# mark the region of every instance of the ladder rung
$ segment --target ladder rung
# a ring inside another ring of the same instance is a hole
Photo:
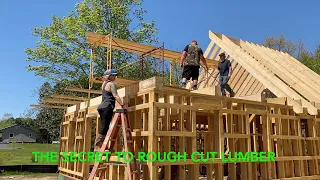
[[[127,143],[133,143],[133,141],[132,140],[128,140]]]

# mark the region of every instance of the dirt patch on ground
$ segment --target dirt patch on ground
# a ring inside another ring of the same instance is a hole
[[[18,175],[14,175],[10,176],[0,176],[0,180],[56,180],[59,178],[56,176],[34,176]]]

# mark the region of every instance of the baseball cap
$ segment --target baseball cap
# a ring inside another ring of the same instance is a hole
[[[225,56],[225,53],[220,53],[219,56]]]
[[[116,70],[112,69],[108,69],[110,70],[106,70],[103,75],[105,76],[108,75],[117,75],[117,74]]]

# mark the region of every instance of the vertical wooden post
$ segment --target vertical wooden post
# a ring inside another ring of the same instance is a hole
[[[148,143],[148,152],[157,152],[158,148],[157,146],[158,144],[158,139],[154,132],[157,130],[158,122],[158,109],[155,107],[154,106],[153,102],[155,102],[158,100],[156,96],[158,95],[153,91],[149,93],[149,102],[153,104],[149,108],[149,123],[148,130],[150,133]],[[157,166],[153,166],[151,162],[147,162],[149,171],[150,179],[151,180],[157,180],[159,179],[158,168]]]
[[[92,122],[92,118],[90,117],[91,118],[84,117],[85,122],[84,126],[84,152],[89,152],[90,152],[91,146],[91,138]],[[89,167],[90,163],[88,162],[84,162],[82,168],[83,175],[84,179],[88,179],[89,175]],[[88,159],[88,155],[87,153],[84,155],[84,159]]]
[[[219,111],[221,110],[214,110],[214,147],[214,151],[217,152],[217,158],[222,158],[223,155],[224,157],[224,142],[222,137],[223,129],[223,120],[222,113]],[[218,180],[223,180],[224,174],[223,168],[223,164],[216,164],[214,165],[215,169],[215,179]]]

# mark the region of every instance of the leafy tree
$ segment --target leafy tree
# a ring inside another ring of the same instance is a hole
[[[114,37],[148,44],[157,43],[157,39],[155,35],[157,31],[154,21],[150,22],[145,22],[143,17],[146,12],[142,7],[142,1],[132,0],[85,0],[76,4],[76,8],[66,17],[61,18],[53,15],[51,25],[46,27],[42,26],[33,28],[33,36],[41,37],[35,49],[27,48],[26,52],[28,56],[28,61],[40,62],[40,65],[36,66],[29,65],[28,70],[34,72],[36,75],[44,77],[50,80],[64,82],[65,85],[75,85],[82,88],[87,88],[88,84],[90,52],[90,45],[86,43],[85,32],[95,32],[107,35],[112,32]],[[106,48],[101,47],[97,47],[95,53],[95,76],[100,76],[105,69],[107,57]],[[121,51],[113,51],[113,56],[114,67],[118,68],[127,64],[132,55]],[[134,66],[130,66],[129,70],[125,69],[121,75],[128,77],[137,77],[141,69]],[[145,69],[147,73],[152,73],[150,66],[152,66],[150,60],[146,65]]]
[[[315,72],[320,75],[320,46],[319,44],[314,54],[304,54],[301,58],[301,62]]]
[[[39,137],[37,138],[41,141],[44,140],[50,142],[54,140],[57,140],[60,134],[59,132],[60,130],[60,125],[61,121],[63,118],[64,114],[64,110],[62,109],[55,109],[41,108],[38,113],[36,118],[37,118],[38,127],[37,129],[39,133]],[[41,100],[42,98],[50,96],[54,93],[59,93],[61,90],[61,84],[59,84],[59,83],[52,87],[49,82],[46,82],[40,87],[39,92],[39,102],[40,104],[44,104]],[[48,140],[48,133],[50,138]],[[54,104],[52,105],[56,105],[58,104]]]
[[[9,120],[7,119],[13,118],[13,114],[11,113],[5,113],[1,119],[2,120]]]
[[[0,121],[0,130],[6,127],[7,127],[11,126],[15,124],[14,119],[12,116],[11,118],[10,118]]]
[[[285,52],[293,56],[297,49],[297,45],[293,42],[289,40],[285,39],[284,35],[282,34],[281,33],[279,37],[272,37],[274,36],[267,37],[263,43],[264,46],[277,50]]]

